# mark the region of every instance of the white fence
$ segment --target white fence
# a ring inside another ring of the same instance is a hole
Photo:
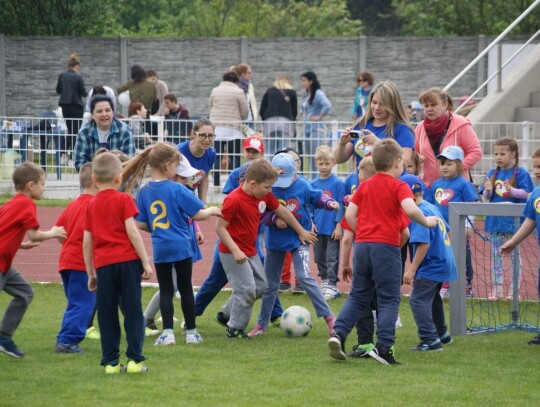
[[[65,120],[50,117],[0,117],[0,192],[12,192],[11,174],[15,166],[26,160],[30,160],[40,165],[47,171],[49,196],[70,197],[78,195],[78,177],[72,162],[71,151],[66,151],[66,141],[76,135],[68,134]],[[316,175],[313,158],[316,145],[327,144],[333,146],[338,142],[340,131],[350,123],[333,121],[314,123],[295,122],[290,124],[261,122],[252,123],[248,132],[261,134],[266,146],[266,156],[270,157],[277,150],[287,146],[295,148],[300,154],[303,160],[302,173],[309,179]],[[540,123],[478,123],[473,126],[479,138],[484,152],[484,159],[472,169],[473,178],[477,183],[494,165],[492,154],[494,141],[503,136],[515,138],[520,146],[520,164],[529,169],[530,156],[534,150],[540,146]],[[214,140],[214,146],[218,153],[210,185],[223,186],[228,172],[243,161],[240,141],[230,143]],[[176,143],[187,140],[193,124],[195,120],[183,121],[158,121],[146,123],[145,129],[152,139]],[[355,169],[351,159],[350,162],[336,167],[337,175],[344,177]],[[145,143],[145,133],[135,134],[136,146],[143,148]],[[232,128],[243,128],[245,133],[248,126],[231,123]],[[221,176],[216,176],[219,169]]]

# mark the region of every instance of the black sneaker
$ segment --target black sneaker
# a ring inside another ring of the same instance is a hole
[[[249,339],[249,337],[244,330],[237,329],[229,327],[227,329],[227,338],[234,338],[245,339]]]
[[[372,343],[367,343],[369,344],[358,344],[354,346],[353,345],[352,352],[346,356],[350,358],[363,358],[371,355],[369,354],[374,351],[375,347]]]
[[[224,313],[222,312],[218,312],[216,316],[216,320],[219,324],[223,326],[228,327],[229,318],[225,317]]]
[[[437,338],[435,341],[429,342],[425,341],[421,341],[417,346],[411,348],[411,350],[426,352],[427,351],[441,351],[443,350],[441,340]]]
[[[390,347],[390,348],[377,345],[373,352],[370,352],[369,355],[382,364],[387,365],[399,365],[400,363],[396,360],[394,355],[395,353],[394,346]]]
[[[148,328],[155,331],[155,330],[159,330],[155,323],[155,322],[154,318],[146,318],[146,328]]]
[[[344,342],[341,337],[337,333],[333,333],[328,341],[328,345],[331,357],[338,360],[346,360],[347,356],[345,352],[344,346]]]
[[[453,342],[452,338],[448,332],[447,332],[439,338],[441,342],[441,343],[446,345],[451,343]]]
[[[296,284],[295,288],[291,290],[293,294],[305,294],[305,291],[301,284]]]
[[[290,292],[291,290],[291,284],[286,282],[281,282],[279,285],[278,292]]]
[[[540,345],[540,334],[530,340],[528,342],[529,345]]]
[[[25,353],[20,350],[12,339],[11,339],[0,337],[0,352],[2,352],[14,358],[19,359],[24,357]]]

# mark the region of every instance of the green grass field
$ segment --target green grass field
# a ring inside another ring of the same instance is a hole
[[[106,376],[100,364],[100,341],[85,340],[81,345],[86,352],[72,355],[54,353],[55,340],[65,305],[65,299],[61,285],[35,285],[36,296],[14,338],[21,349],[28,354],[20,361],[0,353],[1,406],[153,406],[157,405],[226,406],[297,406],[446,405],[529,406],[538,405],[538,363],[540,359],[540,347],[529,346],[526,341],[535,335],[529,332],[513,331],[457,338],[441,352],[421,353],[408,350],[419,341],[406,298],[402,301],[401,316],[404,327],[397,331],[396,355],[401,366],[384,366],[371,359],[336,361],[329,357],[327,345],[328,332],[323,319],[314,320],[314,329],[307,338],[288,339],[278,328],[270,327],[267,334],[250,340],[226,339],[224,328],[215,322],[214,316],[229,294],[223,292],[198,320],[198,329],[205,339],[203,344],[191,346],[183,345],[180,330],[176,325],[177,343],[176,347],[154,347],[152,338],[146,339],[144,351],[150,372],[140,375],[125,374]],[[314,317],[313,309],[306,295],[281,294],[283,306],[300,305],[307,307]],[[156,288],[143,288],[143,304],[147,304]],[[4,292],[0,296],[0,309],[3,313],[10,297]],[[343,302],[343,298],[330,303],[337,314]],[[354,331],[347,343],[347,351],[356,343]],[[177,317],[182,320],[179,304],[175,303]],[[125,351],[124,340],[120,348]]]

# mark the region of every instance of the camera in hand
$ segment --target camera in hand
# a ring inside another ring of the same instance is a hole
[[[360,130],[351,130],[349,133],[350,137],[354,139],[358,139],[363,137],[363,132]]]

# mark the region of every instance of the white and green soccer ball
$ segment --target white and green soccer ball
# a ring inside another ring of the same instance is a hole
[[[280,327],[287,337],[304,337],[308,335],[312,328],[312,321],[310,313],[306,308],[299,306],[291,306],[284,311],[281,317]]]

